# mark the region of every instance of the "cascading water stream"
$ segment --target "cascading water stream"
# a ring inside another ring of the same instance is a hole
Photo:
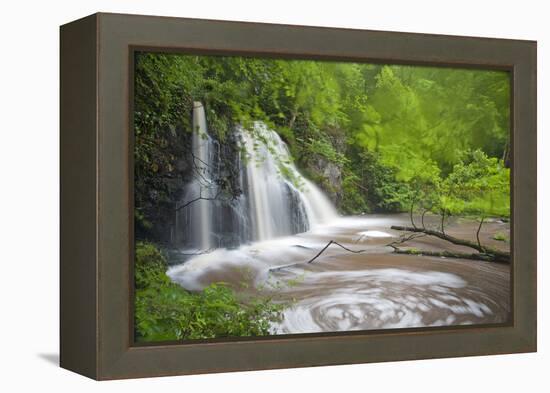
[[[336,211],[327,198],[316,186],[301,175],[292,162],[290,154],[286,145],[275,131],[271,130],[262,122],[255,122],[253,126],[253,135],[241,128],[236,129],[244,143],[245,149],[248,155],[248,164],[246,168],[246,173],[248,188],[246,192],[250,199],[250,203],[255,240],[268,240],[273,238],[307,231],[318,224],[329,221],[337,217]]]
[[[186,248],[201,250],[238,245],[255,241],[261,241],[308,231],[318,225],[332,220],[338,217],[335,209],[325,195],[311,182],[303,177],[295,167],[287,147],[278,134],[261,122],[254,122],[251,131],[238,126],[234,130],[234,141],[246,151],[246,157],[241,157],[240,148],[235,149],[238,153],[230,160],[238,168],[239,178],[235,179],[243,193],[237,198],[222,199],[217,197],[220,193],[218,182],[223,164],[220,157],[220,148],[216,140],[208,134],[204,106],[199,102],[194,102],[193,119],[192,149],[193,179],[187,186],[183,203],[198,199],[185,208],[183,220],[186,224],[183,228]]]
[[[212,158],[213,143],[211,138],[208,134],[204,106],[199,102],[194,102],[193,113],[192,151],[193,155],[192,159],[193,180],[188,186],[185,195],[185,201],[194,201],[189,209],[187,222],[188,234],[188,238],[195,248],[205,250],[211,248],[212,216],[211,204],[209,199],[213,197],[215,185],[212,180],[212,174],[214,166]]]

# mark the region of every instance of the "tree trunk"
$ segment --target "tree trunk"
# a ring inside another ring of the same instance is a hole
[[[413,215],[414,201],[412,201],[410,205],[410,209],[409,212],[410,216],[410,220],[412,225],[415,229],[417,228],[414,222]]]
[[[502,160],[505,168],[510,168],[510,142],[508,138],[503,153]]]
[[[479,236],[482,225],[484,221],[484,217],[482,217],[480,221],[480,223],[476,232],[476,237],[479,248],[481,249],[483,248],[480,241],[480,237]]]
[[[288,127],[292,130],[293,127],[295,123],[297,116],[297,109],[296,109],[291,112],[291,116]]]

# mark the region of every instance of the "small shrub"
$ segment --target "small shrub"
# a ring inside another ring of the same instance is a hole
[[[200,292],[192,293],[172,282],[165,274],[167,266],[166,259],[158,248],[150,243],[138,242],[136,246],[135,275],[135,327],[136,339],[140,342],[163,341],[190,339],[203,339],[236,336],[257,336],[270,334],[271,323],[280,319],[283,305],[272,303],[271,299],[265,297],[242,299],[230,288],[220,283],[210,285]]]
[[[499,232],[497,232],[493,237],[494,240],[506,242],[509,240],[505,233]]]

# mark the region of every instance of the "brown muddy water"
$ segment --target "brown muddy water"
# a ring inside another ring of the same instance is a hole
[[[172,266],[167,273],[171,279],[189,290],[199,290],[214,282],[226,282],[245,296],[267,295],[286,305],[281,322],[272,324],[272,334],[287,334],[474,324],[503,323],[510,319],[510,265],[461,259],[394,254],[388,244],[404,233],[389,229],[393,225],[410,225],[408,216],[403,214],[392,215],[367,215],[356,217],[344,217],[305,233],[243,246],[236,249],[219,249],[210,253],[196,256],[179,265]],[[494,240],[496,234],[509,238],[509,224],[494,220],[484,224],[480,237],[483,244],[505,250],[509,249],[509,242]],[[453,245],[441,239],[425,236],[402,245],[422,250],[443,250],[473,252],[470,248]],[[446,225],[446,234],[475,241],[476,221],[456,220]],[[304,263],[316,255],[332,239],[353,250],[365,250],[358,255],[333,245],[311,264]],[[426,217],[427,227],[438,226],[438,217]]]

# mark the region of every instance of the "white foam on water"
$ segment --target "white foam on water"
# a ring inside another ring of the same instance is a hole
[[[172,280],[189,290],[199,290],[210,284],[202,279],[215,271],[247,271],[258,285],[266,280],[270,268],[295,263],[304,262],[316,254],[321,248],[325,246],[326,242],[305,237],[301,238],[295,237],[284,237],[262,242],[257,242],[234,249],[218,249],[208,253],[196,256],[184,263],[169,268],[167,274]]]
[[[399,328],[475,323],[498,320],[499,316],[494,313],[495,302],[476,288],[471,288],[466,278],[449,272],[437,271],[439,264],[453,263],[441,261],[432,270],[403,268],[391,264],[386,268],[369,266],[369,258],[376,258],[376,254],[389,252],[375,243],[366,241],[357,246],[355,236],[367,234],[373,239],[386,237],[391,234],[380,230],[394,224],[392,219],[372,217],[338,218],[327,224],[318,225],[315,229],[306,233],[247,244],[235,249],[218,249],[206,254],[196,256],[184,263],[170,268],[167,273],[171,279],[189,290],[198,290],[239,270],[246,270],[253,279],[252,284],[259,288],[276,288],[279,301],[294,299],[283,312],[283,321],[272,324],[272,332],[280,334]],[[328,240],[337,237],[341,243],[352,249],[365,249],[364,264],[351,264],[351,270],[338,265],[338,261],[344,260],[349,253],[335,246],[329,248],[312,265],[304,264],[325,247]],[[269,270],[277,266],[285,266],[283,270]]]
[[[305,262],[312,258],[327,244],[328,240],[319,236],[325,234],[337,234],[343,231],[347,231],[351,228],[364,229],[374,225],[380,225],[385,219],[361,217],[334,218],[329,224],[320,224],[313,230],[305,233],[292,236],[280,237],[274,239],[250,243],[234,249],[228,249],[222,248],[203,254],[196,250],[198,254],[182,264],[170,267],[167,273],[172,280],[189,290],[200,290],[210,283],[204,278],[213,272],[231,269],[248,269],[250,274],[255,275],[255,282],[260,283],[267,279],[269,269],[278,266],[297,264]],[[348,252],[333,245],[322,257],[326,257],[335,253],[346,254]],[[379,251],[378,247],[361,244],[360,248],[365,250],[365,254]],[[351,249],[358,249],[357,243],[343,243]],[[377,231],[370,231],[366,232],[377,233]],[[189,255],[194,253],[188,250]],[[300,270],[299,265],[296,269]]]
[[[356,233],[361,237],[374,238],[389,238],[394,236],[390,234],[385,232],[373,230],[370,231],[364,231]]]
[[[273,331],[280,333],[298,333],[396,328],[449,325],[454,323],[460,315],[479,318],[492,314],[491,308],[486,303],[455,295],[460,291],[467,290],[468,283],[458,275],[435,271],[416,271],[394,268],[379,268],[357,271],[335,271],[313,272],[306,274],[299,289],[290,288],[289,291],[312,290],[316,288],[330,288],[301,299],[295,304],[284,311],[283,321],[273,326]],[[432,312],[440,318],[435,320],[425,319]]]

